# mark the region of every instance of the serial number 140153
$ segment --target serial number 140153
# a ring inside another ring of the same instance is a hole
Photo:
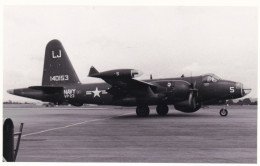
[[[50,81],[65,81],[69,80],[69,76],[67,75],[57,75],[55,76],[50,76]]]

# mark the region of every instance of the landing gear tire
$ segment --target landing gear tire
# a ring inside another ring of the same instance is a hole
[[[227,109],[223,108],[222,108],[219,113],[221,117],[222,116],[223,117],[228,115],[228,113]]]
[[[149,115],[150,111],[148,106],[137,106],[136,111],[137,116],[142,117],[147,117]]]
[[[158,115],[163,116],[167,115],[169,110],[168,106],[164,104],[160,105],[157,105],[156,110]]]

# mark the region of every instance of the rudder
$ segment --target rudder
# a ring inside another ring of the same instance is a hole
[[[80,83],[80,82],[67,54],[62,45],[61,42],[55,39],[49,42],[46,47],[43,74],[42,81],[42,85],[57,85],[68,84],[68,83],[72,84],[76,83]]]

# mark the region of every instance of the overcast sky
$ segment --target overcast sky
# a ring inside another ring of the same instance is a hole
[[[7,94],[6,89],[23,88],[34,85],[41,85],[45,46],[51,39],[57,39],[61,41],[82,83],[98,82],[102,80],[87,77],[91,64],[101,71],[119,68],[130,68],[142,70],[144,74],[138,79],[147,79],[151,73],[154,78],[173,77],[178,77],[182,74],[189,75],[199,75],[207,73],[213,73],[225,79],[241,82],[252,88],[252,93],[246,97],[257,97],[257,51],[258,47],[257,20],[257,7],[178,7],[174,6],[156,7],[109,7],[75,6],[16,6],[4,7],[4,63],[3,100],[30,101],[36,101]]]

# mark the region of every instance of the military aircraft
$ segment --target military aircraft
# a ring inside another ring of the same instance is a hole
[[[129,106],[136,106],[136,116],[145,117],[149,115],[149,105],[156,105],[157,114],[162,116],[167,114],[169,110],[168,105],[174,105],[175,109],[182,112],[189,113],[198,111],[202,105],[219,104],[225,104],[226,99],[233,99],[242,97],[251,92],[251,89],[243,87],[242,83],[225,80],[213,74],[208,74],[190,77],[166,78],[160,79],[138,80],[134,78],[143,74],[139,70],[131,69],[118,69],[101,72],[99,72],[92,66],[90,69],[88,76],[103,79],[106,83],[100,83],[82,84],[79,79],[60,41],[56,40],[51,40],[46,47],[42,82],[42,86],[31,86],[27,88],[7,90],[8,93],[29,98],[40,100],[46,102],[51,102],[57,104],[68,103],[75,106],[82,106],[84,103],[89,104],[106,105]],[[220,111],[220,116],[227,116],[228,112],[225,106]]]

